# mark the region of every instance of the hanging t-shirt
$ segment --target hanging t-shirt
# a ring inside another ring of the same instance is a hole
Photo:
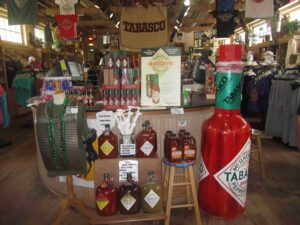
[[[38,10],[37,5],[37,1],[35,0],[9,0],[8,2],[7,0],[8,18],[8,24],[11,25],[29,24],[36,25],[38,22],[37,12]]]
[[[60,37],[63,38],[67,39],[70,38],[77,38],[77,22],[79,18],[79,16],[75,15],[55,15],[55,19],[58,24],[59,32]]]
[[[74,15],[75,13],[75,7],[74,5],[78,3],[78,0],[55,0],[55,4],[59,5],[60,11],[60,15]]]
[[[218,12],[217,10],[216,14],[217,22],[217,37],[228,37],[233,34],[234,34],[235,23],[234,22],[235,13],[233,12]]]

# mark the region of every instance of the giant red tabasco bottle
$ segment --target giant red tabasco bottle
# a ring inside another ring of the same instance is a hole
[[[237,217],[243,213],[245,207],[247,187],[249,158],[250,154],[250,143],[251,127],[240,115],[241,92],[243,84],[243,75],[242,77],[243,64],[241,61],[241,45],[220,45],[220,57],[217,66],[216,84],[217,88],[216,99],[215,112],[213,116],[204,122],[202,129],[202,139],[200,169],[199,194],[199,205],[208,214],[225,219],[229,219]]]

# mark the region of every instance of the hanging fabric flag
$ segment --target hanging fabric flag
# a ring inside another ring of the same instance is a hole
[[[245,17],[252,18],[262,18],[273,17],[274,13],[274,7],[273,0],[246,0],[245,13]]]
[[[8,16],[8,24],[11,25],[30,24],[35,25],[38,23],[37,14],[38,9],[37,6],[37,1],[35,0],[8,0],[7,2]]]
[[[216,0],[216,10],[219,11],[234,11],[234,0]]]
[[[66,39],[73,38],[77,38],[77,22],[79,18],[77,15],[55,15],[55,19],[58,25],[59,32],[60,38],[64,38]]]
[[[140,7],[122,7],[121,11],[120,34],[121,48],[129,50],[135,52],[139,52],[143,48],[156,48],[164,46],[168,44],[168,24],[167,7],[163,6],[159,7],[155,7],[149,6],[148,8]]]
[[[59,5],[60,13],[60,15],[74,15],[75,13],[75,4],[79,3],[78,2],[78,0],[55,0],[55,4]]]

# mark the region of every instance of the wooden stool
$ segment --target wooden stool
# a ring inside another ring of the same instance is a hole
[[[250,154],[251,154],[250,160],[250,164],[249,168],[260,168],[260,172],[263,180],[264,179],[267,178],[266,177],[264,165],[262,153],[262,143],[261,145],[262,132],[258,130],[254,129],[252,129],[252,137],[251,150]],[[257,156],[255,159],[252,154],[256,154]],[[252,165],[254,161],[256,162],[254,163],[256,164]]]
[[[194,208],[194,210],[196,225],[202,225],[200,216],[199,205],[198,205],[196,189],[193,170],[193,164],[196,162],[178,164],[169,162],[164,158],[164,163],[166,167],[165,169],[164,182],[163,184],[164,188],[165,203],[167,219],[165,221],[165,225],[170,225],[171,209],[176,208]],[[187,204],[178,204],[176,205],[172,204],[173,191],[175,186],[186,186]],[[174,182],[176,176],[182,176],[185,178],[185,182]],[[176,173],[177,168],[183,168],[185,172],[180,174]]]

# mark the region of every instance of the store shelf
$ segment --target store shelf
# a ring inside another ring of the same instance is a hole
[[[89,220],[89,224],[95,225],[98,224],[109,224],[124,223],[137,222],[150,221],[154,221],[165,220],[166,218],[166,214],[164,213],[149,214],[143,213],[138,213],[140,214],[127,215],[123,215],[119,214],[114,216],[104,217],[99,217],[101,216],[94,217]]]

